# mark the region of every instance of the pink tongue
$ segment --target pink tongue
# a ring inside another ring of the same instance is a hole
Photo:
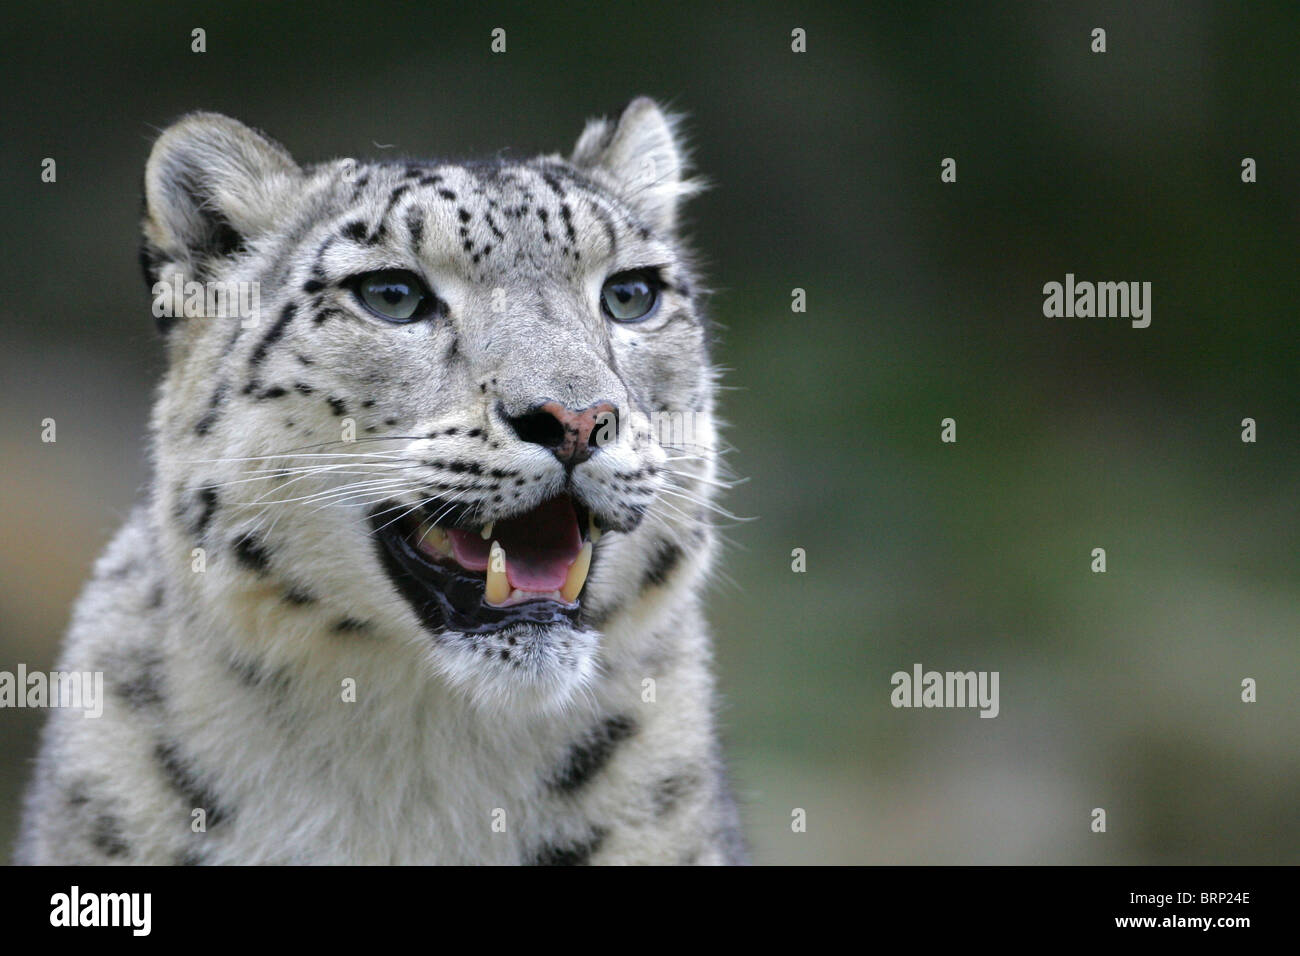
[[[582,548],[581,536],[572,504],[567,497],[558,497],[521,516],[496,522],[492,536],[505,549],[507,578],[511,587],[530,592],[546,592],[558,590],[563,586],[570,568]],[[449,535],[455,559],[462,567],[474,571],[487,571],[491,544],[477,532],[451,529]]]

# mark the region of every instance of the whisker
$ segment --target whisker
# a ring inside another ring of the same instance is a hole
[[[696,505],[713,513],[732,521],[740,523],[747,523],[758,519],[755,518],[736,515],[715,503],[665,487],[660,489],[660,493],[670,495]]]
[[[383,478],[365,482],[351,483],[340,488],[331,488],[303,496],[265,501],[266,495],[261,496],[251,501],[236,501],[229,503],[236,506],[253,506],[264,502],[268,506],[289,504],[329,498],[355,491],[363,487],[376,486],[387,486],[405,483],[409,483],[405,478]]]

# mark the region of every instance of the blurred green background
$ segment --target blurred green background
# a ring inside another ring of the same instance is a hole
[[[145,481],[145,423],[161,358],[136,260],[140,174],[155,130],[191,108],[218,109],[271,132],[301,160],[398,152],[444,156],[568,151],[583,122],[645,92],[689,113],[697,165],[717,185],[691,206],[692,231],[715,288],[732,469],[748,478],[727,505],[758,520],[728,528],[727,575],[712,596],[726,740],[758,863],[1296,863],[1300,857],[1300,577],[1297,311],[1300,10],[1295,3],[556,5],[222,3],[12,5],[3,15],[5,236],[0,331],[0,669],[50,667],[80,583]],[[1000,670],[1002,714],[891,708],[889,675],[917,663],[939,670]],[[1152,281],[1153,324],[1141,331],[1118,319],[1044,319],[1041,287],[1070,271],[1080,279]],[[0,852],[11,843],[41,714],[0,711]],[[1259,680],[1259,702],[1239,702],[1242,677]],[[1091,808],[1107,808],[1108,833],[1089,832]],[[489,53],[490,30],[507,29],[508,53]],[[1089,52],[1091,28],[1107,29],[1108,53]],[[940,419],[957,419],[957,444],[939,442]],[[1089,572],[1092,548],[1107,548],[1108,573]],[[957,159],[958,183],[940,183],[941,158]],[[58,183],[39,182],[42,158],[58,160]],[[1240,182],[1244,156],[1258,160],[1259,183]],[[38,440],[44,417],[58,420],[57,444]],[[1242,418],[1258,420],[1258,443],[1240,441]],[[207,53],[189,52],[192,28],[207,30]],[[790,52],[792,28],[807,30],[808,53]],[[807,573],[791,573],[791,549],[807,549]],[[807,290],[807,313],[791,313],[794,287]],[[794,807],[807,810],[807,833],[791,832]]]

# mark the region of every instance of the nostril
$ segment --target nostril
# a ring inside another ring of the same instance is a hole
[[[509,423],[521,440],[548,448],[557,448],[564,444],[566,437],[566,430],[559,420],[550,412],[538,411],[508,418]]]
[[[599,402],[580,410],[570,408],[552,399],[536,406],[524,414],[513,416],[504,416],[521,440],[547,448],[569,469],[586,461],[602,446],[611,442],[611,433],[617,426],[617,410],[610,402]]]

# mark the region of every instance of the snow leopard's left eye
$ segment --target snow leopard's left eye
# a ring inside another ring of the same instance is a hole
[[[625,323],[642,321],[652,314],[658,304],[661,282],[654,270],[635,270],[617,274],[606,280],[601,292],[601,306],[606,315],[616,321]]]

